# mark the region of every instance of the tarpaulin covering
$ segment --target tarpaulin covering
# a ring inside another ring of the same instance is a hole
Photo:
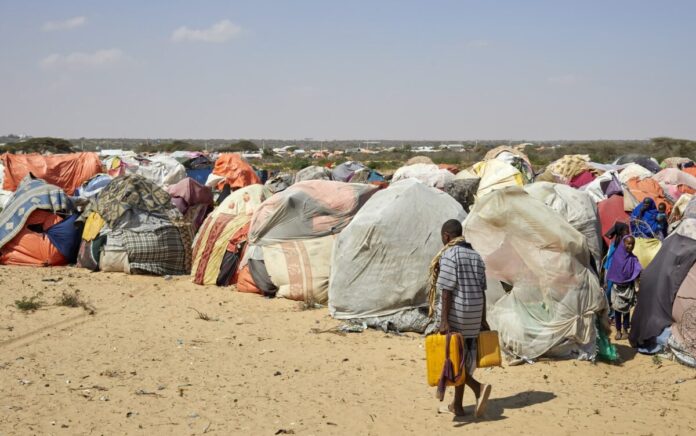
[[[270,193],[263,185],[255,184],[238,190],[229,195],[205,220],[197,234],[193,246],[193,261],[191,275],[193,283],[204,285],[216,284],[222,261],[228,245],[233,235],[240,229],[250,222],[254,210],[266,199],[270,197]]]
[[[177,207],[182,214],[186,214],[187,210],[191,207],[202,204],[205,205],[213,205],[213,195],[211,189],[199,183],[192,178],[186,177],[177,183],[166,188],[172,199],[172,203]]]
[[[30,173],[36,177],[61,188],[70,195],[87,180],[102,172],[101,161],[96,153],[85,152],[81,153],[49,155],[31,154],[16,155],[6,153],[0,156],[5,168],[3,184],[3,190],[15,191],[21,183],[22,179]]]
[[[164,226],[148,232],[135,232],[128,230],[122,230],[122,236],[123,246],[125,247],[131,273],[146,273],[158,275],[181,275],[190,273],[186,267],[186,256],[180,232],[175,226]]]
[[[696,219],[686,218],[672,234],[664,240],[659,252],[650,264],[641,274],[640,289],[640,294],[631,319],[631,329],[629,335],[629,339],[632,346],[649,346],[654,339],[673,323],[672,314],[675,297],[681,285],[696,262]]]
[[[646,198],[650,198],[654,200],[656,205],[663,203],[665,204],[667,213],[670,214],[672,205],[665,196],[664,191],[658,182],[651,178],[640,179],[638,178],[632,178],[625,183],[627,187],[638,202],[641,203]]]
[[[223,153],[217,159],[211,175],[216,175],[222,178],[217,187],[221,190],[227,183],[233,190],[254,184],[260,184],[260,179],[252,167],[242,159],[241,155],[236,153]]]
[[[103,189],[97,199],[88,206],[82,216],[86,219],[88,212],[97,211],[109,227],[114,228],[118,221],[128,212],[138,213],[142,212],[156,216],[163,219],[180,218],[181,214],[171,202],[170,195],[151,181],[139,175],[127,175],[117,177]]]
[[[464,220],[466,214],[460,204],[445,193],[411,179],[394,183],[389,188],[379,191],[363,206],[350,223],[339,235],[335,244],[329,288],[329,309],[332,316],[339,319],[349,319],[385,316],[426,306],[430,262],[442,247],[440,232],[443,224],[450,219]]]
[[[311,302],[321,304],[326,304],[328,300],[328,286],[335,235],[331,235],[323,237],[303,240],[295,240],[264,246],[264,261],[269,275],[273,283],[278,289],[276,296],[293,300]]]
[[[395,173],[391,181],[395,182],[411,178],[417,179],[428,186],[437,188],[443,190],[446,184],[454,180],[455,176],[449,171],[445,169],[440,169],[436,164],[424,164],[420,163],[401,167]]]
[[[31,178],[27,176],[21,183],[14,194],[0,214],[0,248],[2,247],[18,234],[25,226],[27,220],[33,211],[41,209],[54,213],[61,212],[68,213],[73,210],[72,202],[62,189],[56,186],[48,184],[41,180]]]
[[[171,157],[163,155],[156,155],[146,159],[139,157],[137,167],[129,166],[126,172],[140,175],[153,182],[158,186],[165,188],[178,182],[187,177],[186,170],[184,166],[175,159]]]
[[[341,164],[335,167],[332,171],[332,179],[336,181],[345,182],[349,182],[353,176],[355,172],[362,170],[366,168],[362,163],[353,161],[349,161]]]
[[[594,259],[597,269],[601,265],[602,255],[602,246],[600,234],[601,229],[596,206],[588,194],[574,189],[569,186],[547,182],[538,182],[525,186],[525,191],[533,197],[539,200],[558,213],[574,228],[585,236],[588,247]]]
[[[332,180],[332,172],[327,168],[322,167],[318,166],[309,166],[299,171],[295,176],[294,181],[295,183],[308,180]]]
[[[520,171],[511,165],[496,159],[479,162],[473,166],[473,173],[480,178],[477,194],[477,199],[495,190],[511,186],[524,186],[524,179]],[[463,175],[461,178],[465,178]]]
[[[80,243],[80,236],[75,224],[77,216],[75,214],[68,217],[50,227],[45,231],[46,235],[50,241],[69,263],[75,263]]]
[[[690,174],[675,168],[666,168],[653,176],[652,178],[658,182],[670,185],[685,185],[693,189],[696,189],[696,177]]]
[[[672,309],[672,317],[674,321],[671,329],[672,335],[679,345],[679,352],[674,354],[680,362],[693,366],[693,363],[696,359],[696,266],[692,266],[686,277],[682,282],[676,295]],[[674,351],[674,346],[670,344]]]
[[[50,211],[38,209],[30,213],[24,224],[11,240],[0,247],[0,264],[7,265],[36,266],[55,266],[66,265],[68,261],[47,236],[46,231],[61,222],[62,218]],[[34,231],[29,226],[39,226],[41,231]]]
[[[631,179],[636,178],[642,179],[652,177],[653,173],[641,166],[637,164],[630,164],[620,171],[619,175],[619,179],[621,183],[627,183]]]
[[[250,244],[264,245],[298,239],[305,239],[336,234],[344,228],[367,200],[379,189],[374,186],[322,180],[312,180],[298,183],[266,200],[254,213],[249,234]]]
[[[533,198],[520,188],[511,187],[493,192],[477,200],[464,225],[465,237],[485,260],[487,277],[513,285],[512,290],[498,299],[487,301],[487,319],[492,329],[498,330],[502,344],[507,353],[523,359],[535,359],[541,356],[594,358],[596,337],[595,314],[607,310],[607,302],[597,277],[590,267],[590,255],[585,238],[559,215],[554,213],[543,203]]]
[[[650,171],[652,173],[658,173],[661,169],[660,165],[655,161],[649,157],[643,155],[635,154],[627,154],[616,159],[614,163],[618,165],[623,164],[634,163],[639,165]]]

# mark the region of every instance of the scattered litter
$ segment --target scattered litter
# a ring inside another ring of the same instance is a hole
[[[294,430],[290,429],[291,430],[284,429],[280,429],[275,432],[275,435],[286,434],[295,434]]]
[[[139,389],[135,391],[136,396],[137,395],[148,395],[157,397],[161,397],[161,395],[155,392],[146,391],[142,389]]]
[[[342,325],[339,329],[339,331],[346,333],[360,333],[364,332],[367,328],[367,324],[364,322],[360,323],[346,323]]]
[[[28,385],[32,383],[30,380],[24,379],[20,379],[19,382],[22,385]]]

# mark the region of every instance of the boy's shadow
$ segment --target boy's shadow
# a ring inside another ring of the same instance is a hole
[[[508,418],[503,414],[506,409],[515,409],[525,407],[550,401],[556,397],[555,393],[540,391],[526,391],[508,397],[500,398],[493,398],[489,399],[485,416],[479,419],[474,418],[474,405],[465,407],[465,415],[461,417],[454,417],[455,427],[459,427],[479,421],[494,421],[506,419]]]

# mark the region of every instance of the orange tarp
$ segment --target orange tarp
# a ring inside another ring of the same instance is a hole
[[[62,218],[46,210],[35,210],[28,219],[24,227],[13,239],[0,249],[0,264],[7,265],[32,266],[52,266],[67,265],[68,262],[55,246],[51,242],[45,233],[40,233],[30,230],[28,226],[32,225],[40,225],[44,231],[61,222]]]
[[[15,191],[23,178],[30,173],[36,177],[65,190],[69,195],[73,195],[75,190],[83,183],[92,177],[102,172],[102,166],[97,153],[81,153],[50,155],[31,154],[17,155],[5,153],[1,156],[4,166],[4,176],[3,189],[9,191]]]
[[[628,180],[627,185],[631,193],[641,203],[645,198],[649,197],[654,200],[656,205],[663,203],[666,205],[666,210],[669,215],[672,205],[666,198],[663,189],[657,181],[650,178],[640,179],[636,177]]]
[[[242,159],[241,155],[234,153],[226,153],[220,155],[216,161],[212,173],[226,178],[218,184],[218,189],[222,189],[225,184],[229,184],[232,190],[238,189],[253,184],[260,184],[261,182],[253,168],[246,162]]]

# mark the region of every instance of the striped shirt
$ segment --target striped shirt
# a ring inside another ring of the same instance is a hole
[[[437,281],[437,287],[441,296],[444,290],[451,292],[451,299],[450,310],[447,318],[452,331],[459,332],[464,338],[473,338],[478,336],[480,330],[484,305],[486,285],[485,266],[483,261],[479,254],[467,244],[461,244],[448,249],[442,256],[440,262],[440,270]],[[441,300],[438,305],[441,311]]]

